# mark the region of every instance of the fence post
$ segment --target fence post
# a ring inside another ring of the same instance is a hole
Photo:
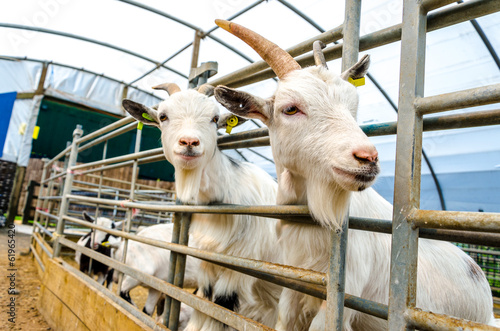
[[[391,269],[389,307],[389,330],[413,330],[414,328],[406,325],[405,312],[408,307],[414,307],[416,303],[416,289],[419,228],[414,228],[407,218],[410,212],[415,208],[419,208],[423,121],[421,115],[417,113],[414,104],[416,97],[423,97],[424,87],[425,55],[427,14],[420,1],[404,0],[401,47],[401,65],[396,150],[393,229],[391,257]]]
[[[326,330],[337,330],[339,331],[343,329],[343,320],[345,289],[345,265],[348,245],[349,209],[344,218],[341,232],[331,231],[331,245],[329,263],[327,275],[328,276],[327,293]],[[346,0],[345,15],[343,27],[342,71],[346,70],[356,63],[358,59],[359,49],[359,38],[361,7],[361,0]]]
[[[63,235],[65,222],[62,217],[67,213],[69,204],[69,200],[67,196],[71,193],[73,182],[74,175],[70,168],[77,164],[76,163],[78,154],[78,145],[77,140],[82,136],[83,132],[81,125],[77,125],[75,130],[73,132],[73,136],[67,170],[61,201],[59,208],[58,219],[56,231],[54,234],[55,239],[54,246],[54,250],[53,257],[59,257],[61,250],[61,245],[59,242],[59,237]]]
[[[129,196],[129,200],[133,201],[135,197],[135,188],[138,175],[138,159],[134,159],[133,167],[132,172],[131,186]],[[127,206],[126,221],[122,227],[122,231],[129,233],[131,229],[132,220],[133,216],[133,210]],[[140,149],[142,134],[142,123],[138,122],[138,126],[136,132],[136,137],[134,153],[139,153]],[[124,238],[123,254],[121,260],[122,263],[126,263],[126,259],[128,248],[128,239]],[[120,296],[123,279],[123,273],[119,273],[119,278],[117,290],[117,294]]]

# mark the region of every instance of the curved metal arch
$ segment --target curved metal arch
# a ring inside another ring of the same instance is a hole
[[[85,37],[64,32],[60,31],[22,25],[5,23],[0,23],[0,27],[33,31],[50,34],[57,35],[70,38],[95,44],[113,49],[133,56],[137,57],[154,64],[162,67],[182,77],[187,79],[188,77],[174,69],[158,62],[145,56],[123,48],[107,43]]]
[[[13,61],[26,61],[40,63],[46,63],[50,65],[53,65],[71,69],[82,72],[91,74],[97,76],[102,77],[120,84],[122,84],[125,86],[131,87],[135,89],[151,96],[161,101],[161,98],[150,92],[144,90],[136,86],[134,86],[125,82],[109,76],[89,70],[57,62],[30,58],[26,57],[9,56],[5,55],[0,55],[0,60]]]
[[[255,62],[243,53],[216,37],[211,35],[211,33],[220,27],[216,26],[205,32],[200,28],[195,26],[176,17],[159,10],[136,2],[131,0],[117,0],[129,4],[154,13],[164,17],[175,21],[183,25],[192,29],[200,32],[204,37],[206,36],[220,44],[251,63]],[[252,9],[263,2],[268,0],[259,0],[238,12],[229,17],[228,20],[231,20],[243,14]],[[162,62],[163,65],[174,58],[185,50],[193,44],[193,41],[172,55]],[[141,79],[145,77],[155,71],[157,67],[152,69],[133,81],[136,82]]]
[[[425,161],[430,171],[438,193],[442,209],[446,211],[446,206],[441,186],[432,166],[432,165],[423,148],[422,149],[422,153]],[[313,26],[322,33],[326,31],[314,21],[309,17],[288,2],[284,0],[276,0],[291,10],[306,21]],[[387,93],[373,76],[367,73],[367,76],[374,84],[395,111],[398,112],[398,109],[395,103],[392,101]]]

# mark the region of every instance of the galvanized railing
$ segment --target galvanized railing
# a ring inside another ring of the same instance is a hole
[[[419,210],[422,133],[427,131],[500,124],[500,110],[473,112],[457,115],[445,115],[424,119],[423,115],[441,111],[500,102],[500,84],[432,97],[423,97],[423,80],[426,32],[468,20],[500,10],[499,2],[474,0],[428,14],[429,10],[435,9],[454,1],[429,0],[425,1],[404,0],[403,23],[359,38],[361,0],[346,1],[346,17],[344,25],[301,43],[288,51],[295,56],[307,53],[316,38],[329,43],[344,37],[344,43],[325,48],[326,60],[343,57],[343,68],[347,68],[357,60],[359,50],[365,50],[402,39],[402,49],[400,93],[398,122],[366,125],[361,128],[370,136],[397,134],[396,178],[393,220],[366,219],[350,217],[341,235],[332,232],[330,267],[326,273],[263,262],[204,251],[187,246],[190,214],[197,213],[245,214],[312,223],[307,206],[246,206],[232,205],[190,206],[145,202],[155,194],[149,194],[137,202],[136,178],[139,165],[164,159],[161,148],[140,152],[141,131],[137,130],[136,148],[134,153],[90,163],[76,165],[77,153],[134,129],[133,118],[127,117],[91,134],[81,137],[81,127],[75,130],[71,145],[45,164],[35,218],[36,231],[54,239],[54,257],[60,256],[62,245],[78,251],[142,282],[166,294],[164,322],[173,331],[177,328],[181,301],[234,328],[241,330],[269,330],[270,328],[200,298],[182,289],[186,254],[320,298],[327,301],[327,330],[341,330],[343,306],[388,320],[389,330],[411,330],[415,328],[430,330],[463,329],[492,330],[492,327],[422,311],[415,307],[416,295],[417,241],[419,237],[474,244],[497,246],[500,241],[500,214]],[[343,292],[345,250],[348,229],[392,233],[391,280],[389,306],[354,296]],[[124,238],[126,244],[132,240],[171,251],[170,273],[167,282],[125,265],[125,254],[119,262],[79,245],[65,238],[65,224],[70,223],[99,230]],[[175,213],[172,243],[145,238],[130,233],[133,207],[153,213]],[[127,210],[126,221],[122,231],[104,228],[67,215],[71,203],[84,203],[101,208],[122,208]],[[102,170],[133,166],[133,173],[127,199],[102,199]],[[257,62],[234,73],[212,81],[213,84],[223,84],[236,87],[275,76],[265,62]],[[242,148],[269,145],[267,128],[230,135],[218,139],[220,149]],[[75,176],[101,172],[97,198],[74,195]],[[113,293],[103,290],[105,294],[153,328],[156,324],[134,308],[117,300]],[[65,179],[60,196],[50,196],[58,178]],[[64,171],[57,173],[51,166],[62,157],[66,158]],[[312,54],[298,58],[300,65],[312,65]],[[58,221],[55,234],[48,230],[48,219]],[[57,215],[51,212],[57,204]]]

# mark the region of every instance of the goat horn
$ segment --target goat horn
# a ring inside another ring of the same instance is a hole
[[[200,93],[205,95],[210,96],[213,94],[214,86],[213,86],[209,84],[204,84],[200,86],[199,86],[197,90]]]
[[[292,56],[275,44],[256,33],[238,24],[224,20],[216,19],[215,23],[220,27],[244,41],[258,53],[264,61],[266,61],[279,78],[283,79],[289,72],[301,69],[301,66],[296,62]]]
[[[177,84],[173,83],[165,83],[153,87],[153,89],[160,90],[165,90],[170,96],[173,94],[181,91],[180,87]]]
[[[315,40],[313,44],[313,52],[315,63],[318,66],[322,66],[327,69],[328,69],[327,65],[322,49],[326,47],[326,46],[322,41],[318,40]]]

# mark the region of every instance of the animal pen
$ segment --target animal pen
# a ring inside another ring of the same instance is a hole
[[[333,230],[328,274],[199,250],[188,246],[190,218],[192,213],[248,214],[291,221],[312,223],[307,206],[183,205],[173,200],[170,191],[145,191],[136,184],[138,168],[141,164],[156,162],[165,159],[161,148],[141,151],[141,128],[137,127],[134,153],[106,159],[106,151],[101,161],[77,164],[78,153],[136,128],[133,117],[127,117],[82,137],[82,127],[75,128],[71,144],[52,159],[45,161],[41,189],[37,203],[32,251],[43,275],[41,297],[43,314],[62,329],[105,328],[114,329],[178,329],[180,301],[238,330],[270,330],[270,328],[210,302],[182,289],[186,254],[326,300],[327,310],[326,330],[341,330],[344,306],[387,320],[390,330],[496,330],[492,327],[420,310],[416,305],[417,238],[426,238],[493,247],[500,246],[500,215],[492,213],[419,210],[422,145],[422,132],[500,124],[500,111],[478,111],[446,116],[424,117],[429,114],[500,102],[500,84],[424,98],[423,92],[426,32],[438,29],[500,11],[499,1],[471,0],[452,7],[440,8],[456,1],[442,0],[404,1],[402,24],[359,37],[361,0],[346,0],[345,24],[302,42],[287,50],[303,66],[313,65],[312,44],[316,39],[332,45],[323,50],[327,61],[342,57],[344,69],[357,61],[359,52],[401,40],[401,65],[398,122],[361,126],[368,136],[397,135],[394,207],[393,220],[350,218],[340,235]],[[392,234],[391,279],[389,305],[378,303],[344,293],[344,269],[346,241],[349,229],[387,233]],[[59,258],[69,249],[82,253],[167,295],[165,302],[165,327]],[[124,238],[125,242],[132,240],[172,251],[168,278],[166,282],[124,264],[125,254],[119,262],[76,244],[68,236],[72,227],[91,228]],[[169,214],[173,213],[174,230],[171,243],[141,237],[131,233],[134,209],[140,210],[152,223],[169,221]],[[93,206],[96,215],[103,210],[127,210],[123,231],[109,229],[83,221],[68,212],[77,205]],[[273,77],[274,73],[261,61],[209,82],[213,85],[239,87]],[[219,137],[218,144],[221,150],[269,145],[268,130],[260,129]],[[129,190],[111,198],[105,191],[110,189],[102,185],[102,171],[120,167],[133,167]],[[95,197],[74,194],[82,188],[76,179],[80,176],[93,173],[101,177]],[[62,178],[63,184],[57,197],[51,194]],[[55,167],[56,162],[63,159],[65,168]],[[75,293],[85,294],[85,299],[78,298]],[[485,252],[469,249],[473,254]],[[49,226],[55,221],[55,230]]]

